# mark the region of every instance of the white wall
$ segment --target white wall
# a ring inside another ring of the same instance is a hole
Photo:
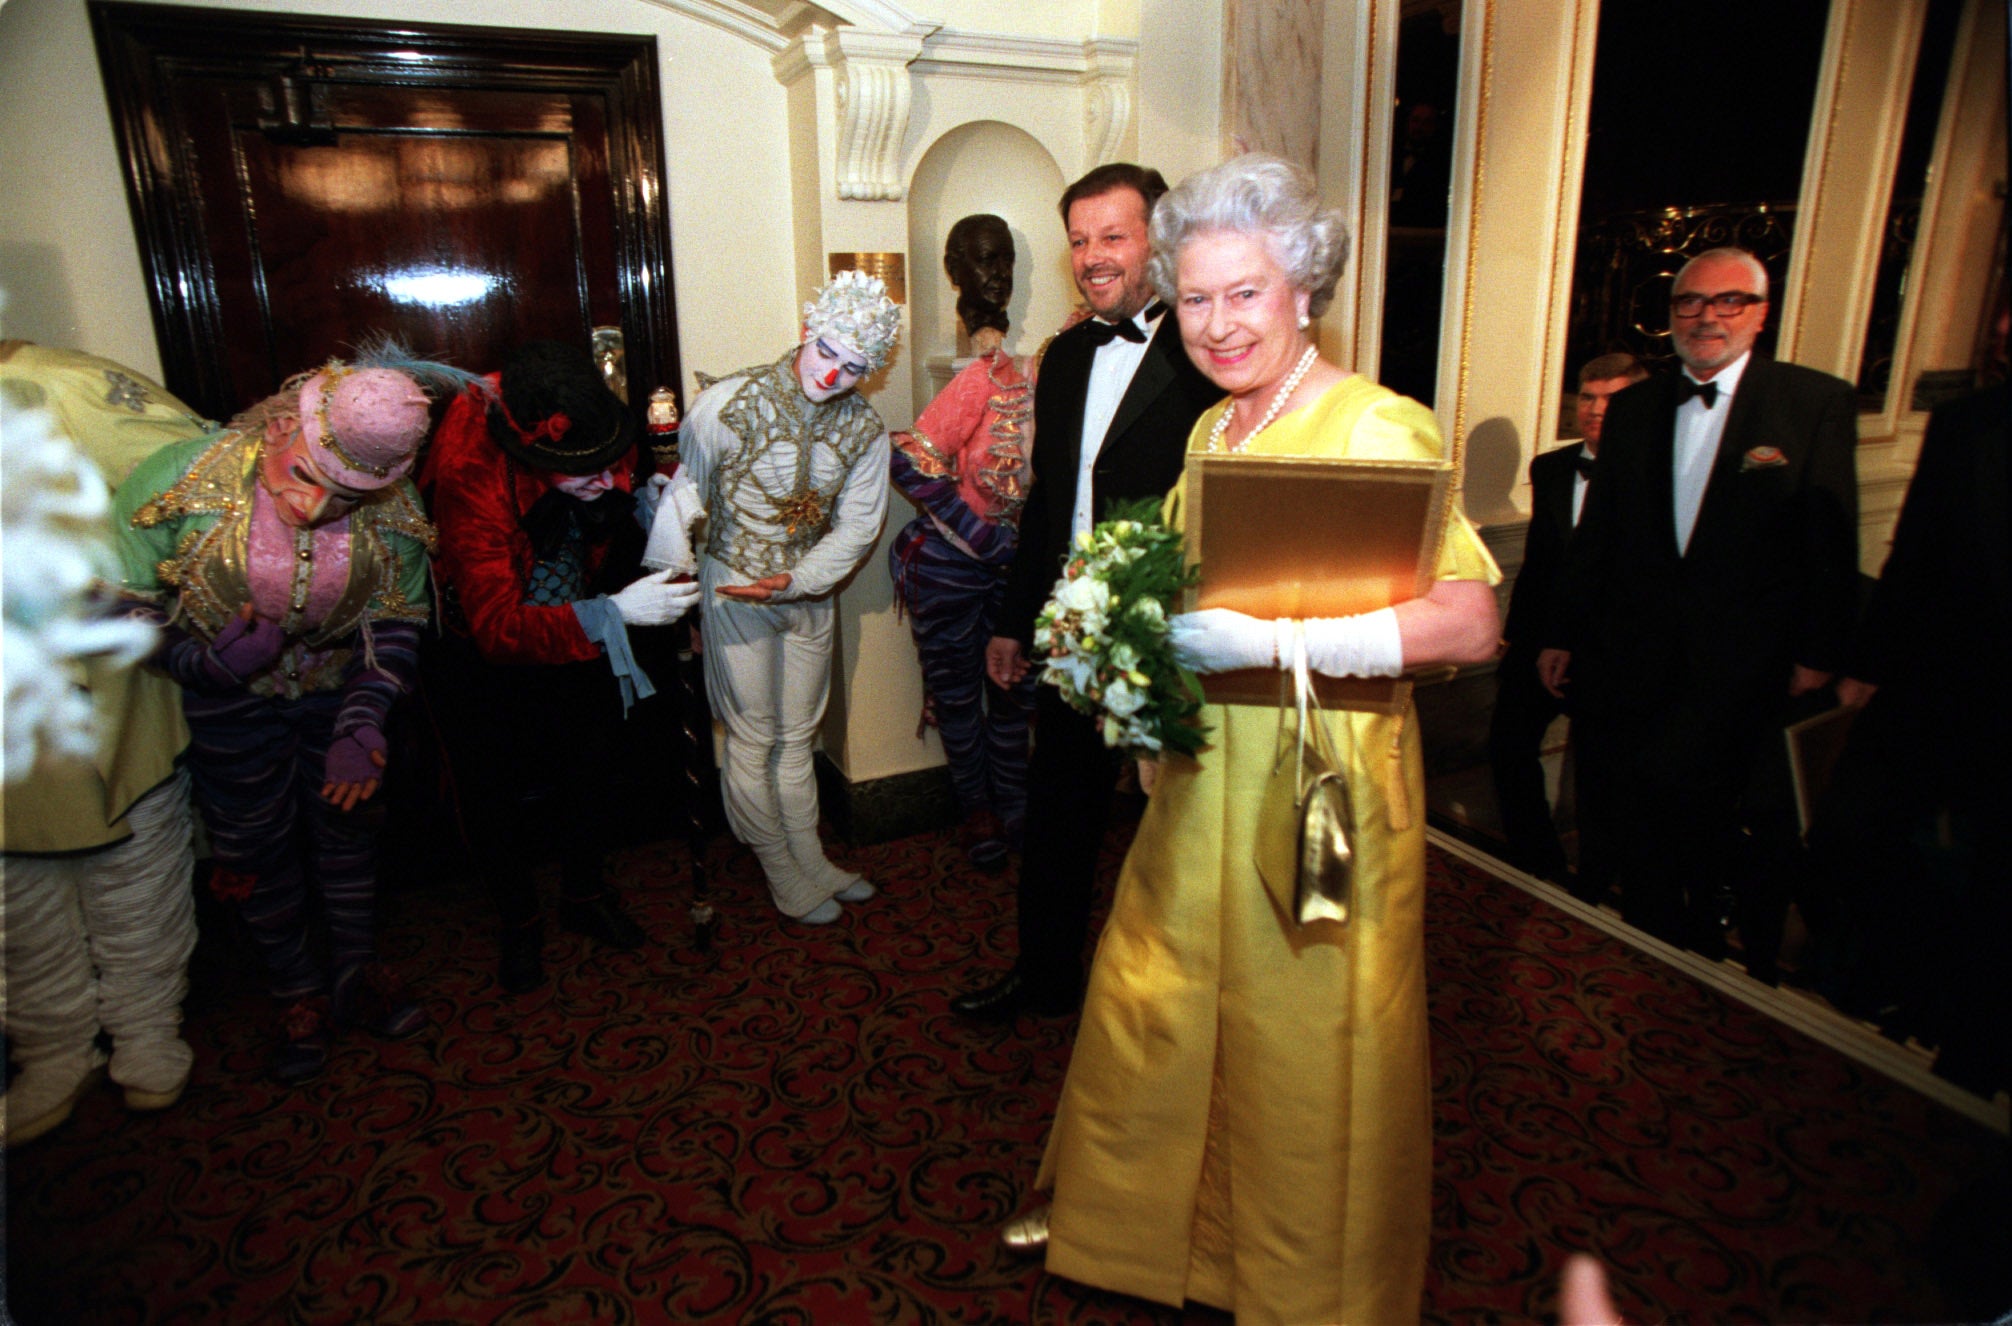
[[[7,306],[0,313],[0,335],[93,351],[159,379],[161,367],[136,243],[83,0],[8,0],[0,10],[0,290],[7,291]]]
[[[1140,17],[1137,89],[1138,163],[1159,169],[1171,184],[1225,159],[1222,107],[1223,0],[1144,0]]]

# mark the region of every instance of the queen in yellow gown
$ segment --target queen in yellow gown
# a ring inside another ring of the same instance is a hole
[[[1201,717],[1213,731],[1198,758],[1168,757],[1123,870],[1089,983],[1083,1021],[1037,1186],[1052,1191],[1046,1267],[1070,1279],[1174,1305],[1190,1300],[1234,1311],[1240,1323],[1400,1323],[1417,1320],[1430,1225],[1431,1123],[1424,965],[1423,771],[1415,714],[1331,713],[1318,717],[1350,783],[1356,862],[1351,918],[1296,926],[1266,890],[1253,863],[1281,729],[1274,707],[1209,705]],[[1152,221],[1154,281],[1177,312],[1188,354],[1229,396],[1197,423],[1189,447],[1270,456],[1441,459],[1445,450],[1428,409],[1319,359],[1306,328],[1331,297],[1348,245],[1338,214],[1320,211],[1310,175],[1295,164],[1252,154],[1189,178],[1159,202]],[[1174,619],[1175,652],[1198,673],[1289,664],[1293,633],[1302,631],[1317,671],[1386,676],[1420,666],[1485,660],[1496,646],[1493,560],[1458,511],[1448,514],[1432,592],[1392,610],[1320,622],[1268,622],[1217,609]]]

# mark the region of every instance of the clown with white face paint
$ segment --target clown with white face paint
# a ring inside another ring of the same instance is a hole
[[[656,689],[644,665],[650,632],[679,620],[698,601],[698,588],[667,570],[638,575],[646,507],[634,497],[639,421],[608,385],[584,344],[541,340],[518,346],[501,369],[449,405],[429,451],[420,483],[439,528],[438,576],[443,595],[442,630],[429,685],[445,733],[480,874],[501,921],[497,980],[510,993],[524,994],[544,983],[544,912],[533,877],[540,847],[523,811],[521,789],[549,785],[545,817],[562,824],[558,918],[561,927],[613,949],[634,950],[647,936],[626,910],[604,858],[620,830],[617,771],[625,765],[632,707],[648,703]]]
[[[899,312],[876,277],[839,273],[806,307],[802,341],[779,360],[713,381],[697,396],[681,431],[682,459],[701,495],[708,518],[698,570],[705,624],[704,664],[709,703],[726,728],[723,792],[729,823],[760,859],[778,910],[806,924],[825,924],[841,916],[840,903],[871,899],[874,886],[830,862],[821,843],[810,748],[826,705],[835,622],[832,593],[870,552],[878,538],[888,503],[890,437],[874,409],[853,392],[859,380],[885,365],[899,332]]]

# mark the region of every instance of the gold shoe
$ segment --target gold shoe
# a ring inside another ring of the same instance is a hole
[[[1042,1252],[1049,1241],[1051,1206],[1044,1205],[1005,1224],[1000,1231],[1001,1244],[1009,1251],[1021,1255],[1034,1255]]]

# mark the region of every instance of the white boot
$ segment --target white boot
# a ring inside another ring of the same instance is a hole
[[[126,1105],[133,1110],[162,1110],[177,1102],[187,1082],[195,1055],[180,1037],[181,1005],[187,990],[187,965],[195,945],[192,832],[187,775],[185,770],[141,798],[127,813],[132,835],[127,842],[88,857],[79,897],[98,974],[98,1020],[114,1039],[109,1076],[125,1090]]]
[[[842,902],[856,903],[870,900],[878,890],[862,876],[845,870],[828,858],[815,827],[790,829],[787,833],[789,854],[804,876]]]
[[[840,909],[831,896],[836,891],[803,871],[784,843],[749,845],[761,863],[775,905],[783,915],[807,924],[826,924],[839,918]]]
[[[0,887],[4,887],[4,1004],[11,1051],[20,1068],[5,1093],[6,1145],[10,1147],[42,1135],[68,1119],[76,1101],[101,1075],[105,1057],[96,1049],[98,993],[78,898],[84,858],[15,857],[0,858]]]
[[[110,1059],[109,1076],[123,1089],[126,1108],[137,1111],[166,1110],[179,1100],[188,1082],[194,1059],[192,1049],[178,1037],[137,1040],[117,1039]]]
[[[84,1050],[36,1060],[17,1073],[5,1092],[4,1104],[0,1106],[0,1127],[8,1149],[30,1142],[60,1126],[70,1118],[77,1102],[104,1076],[105,1056],[93,1046]]]

